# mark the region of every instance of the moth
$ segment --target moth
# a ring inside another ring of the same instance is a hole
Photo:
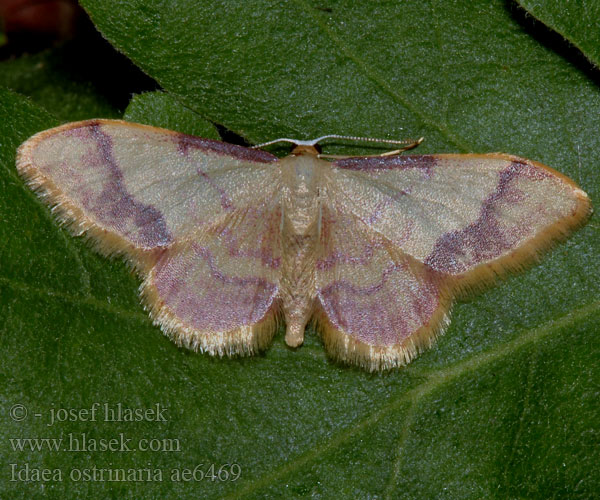
[[[372,371],[402,366],[432,344],[447,326],[453,300],[537,259],[541,252],[582,225],[591,212],[589,197],[567,177],[540,163],[505,154],[390,155],[325,159],[318,154],[315,141],[299,141],[290,155],[282,159],[263,151],[117,120],[93,120],[67,124],[36,134],[19,147],[16,167],[25,180],[76,234],[86,234],[102,253],[125,255],[142,277],[141,296],[153,319],[177,344],[214,355],[250,355],[269,346],[280,318],[286,320],[285,342],[293,348],[302,345],[306,325],[315,320],[329,355]]]

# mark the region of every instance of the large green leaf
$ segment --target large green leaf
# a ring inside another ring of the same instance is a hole
[[[48,211],[22,183],[14,167],[14,150],[28,135],[57,123],[46,113],[11,92],[0,92],[0,239],[0,291],[1,365],[2,498],[200,498],[247,497],[388,498],[592,497],[600,486],[595,468],[598,461],[599,253],[598,223],[594,220],[532,270],[454,308],[452,325],[436,346],[404,369],[376,376],[329,362],[317,337],[309,332],[305,345],[295,352],[285,348],[280,334],[266,354],[249,359],[219,360],[178,349],[152,325],[136,299],[137,281],[122,262],[103,259],[56,225]],[[177,103],[253,141],[291,135],[306,137],[332,132],[397,137],[426,135],[423,152],[462,151],[506,151],[542,161],[573,177],[596,201],[600,96],[597,86],[571,63],[538,43],[513,19],[504,2],[238,2],[95,2],[84,2],[101,32],[163,86],[172,101],[129,109],[151,123],[165,123],[162,114]],[[178,439],[180,451],[15,451],[11,439],[28,437],[79,438],[84,431],[89,438],[130,438],[132,448],[145,438]],[[138,408],[165,407],[166,421],[113,422],[74,413],[71,420],[47,426],[52,409],[85,409],[104,402]],[[173,481],[171,470],[236,462],[243,472],[237,481]],[[161,469],[162,481],[133,481],[75,480],[79,470],[94,468]],[[25,465],[61,469],[62,482],[11,481],[11,468],[22,471]],[[30,413],[23,421],[11,420],[10,407],[23,403]],[[194,127],[193,114],[177,114],[181,128]]]
[[[563,1],[559,0],[518,0],[519,4],[533,16],[561,35],[568,43],[572,44],[582,51],[585,55],[596,67],[600,67],[600,2],[596,0]]]

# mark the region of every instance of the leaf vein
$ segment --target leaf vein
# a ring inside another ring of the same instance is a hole
[[[142,323],[148,323],[152,321],[147,314],[117,307],[115,305],[96,298],[90,295],[80,296],[70,294],[45,288],[37,285],[34,287],[26,283],[14,281],[15,280],[0,276],[0,285],[9,286],[15,290],[40,296],[44,296],[72,304],[81,305],[104,311],[123,317],[130,319],[138,320]]]

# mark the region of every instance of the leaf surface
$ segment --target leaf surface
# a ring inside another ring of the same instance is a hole
[[[451,326],[434,347],[404,369],[375,375],[329,362],[317,336],[309,330],[305,345],[296,351],[285,348],[281,331],[264,355],[246,359],[214,359],[177,348],[150,323],[136,296],[137,281],[121,261],[102,258],[55,223],[48,209],[24,186],[14,167],[14,150],[31,134],[59,123],[44,110],[10,91],[0,92],[0,261],[1,394],[5,411],[0,414],[3,447],[0,496],[14,498],[301,498],[384,498],[591,497],[598,491],[598,417],[600,229],[595,219],[530,270],[454,307]],[[174,101],[186,108],[177,125],[192,131],[206,118],[253,142],[291,135],[304,139],[327,132],[401,138],[426,136],[420,152],[508,152],[546,163],[574,179],[597,201],[598,192],[600,94],[596,83],[569,61],[538,42],[506,9],[505,2],[235,2],[147,1],[83,1],[101,33],[162,85],[168,97],[136,97],[126,115],[163,124]],[[81,438],[83,432],[89,438],[129,438],[133,451],[17,451],[9,439],[28,437]],[[54,409],[90,409],[94,404],[135,408],[166,408],[165,421],[114,422],[99,413],[93,422],[76,412],[73,419],[48,425]],[[162,480],[77,480],[77,471],[97,469],[158,469]],[[183,480],[185,469],[207,471],[234,462],[242,471],[238,480]],[[9,480],[26,465],[62,470],[62,482]],[[141,451],[141,439],[175,439],[178,451]],[[24,421],[11,420],[9,409],[19,403],[30,411]],[[338,145],[337,151],[357,151]]]
[[[529,14],[555,31],[569,43],[576,47],[598,68],[600,64],[600,3],[596,0],[585,0],[574,2],[567,2],[556,0],[519,0],[518,2]]]

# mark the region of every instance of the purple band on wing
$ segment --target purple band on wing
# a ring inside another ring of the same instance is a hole
[[[106,180],[103,185],[102,191],[97,195],[89,195],[82,200],[85,207],[101,222],[109,227],[113,227],[127,236],[135,244],[148,248],[167,245],[172,241],[172,237],[167,227],[161,212],[152,206],[144,204],[134,198],[127,190],[123,181],[123,174],[114,157],[111,137],[102,131],[100,125],[94,124],[89,127],[73,130],[89,131],[89,135],[96,143],[98,151],[88,155],[84,167],[93,170],[100,169],[107,170]]]
[[[425,274],[418,277],[413,274],[405,263],[392,265],[384,271],[380,282],[366,287],[357,286],[345,280],[338,280],[318,292],[319,299],[327,316],[335,328],[351,335],[360,341],[372,346],[390,346],[400,343],[422,327],[427,326],[438,307],[440,292],[433,275]]]
[[[277,162],[279,158],[265,151],[256,149],[252,149],[241,146],[204,138],[183,134],[176,134],[176,138],[179,149],[183,154],[187,154],[190,148],[214,152],[226,156],[232,156],[238,159],[264,163]]]
[[[275,285],[258,276],[240,277],[226,275],[219,268],[215,258],[210,249],[200,245],[194,244],[185,252],[170,255],[168,250],[157,266],[153,281],[162,300],[169,309],[191,327],[204,332],[225,332],[247,325],[255,324],[263,318],[272,306],[277,290]]]
[[[274,257],[271,246],[273,240],[267,233],[263,241],[256,241],[256,246],[249,247],[238,240],[234,231],[229,228],[225,228],[219,231],[219,235],[230,256],[235,258],[240,257],[247,257],[254,258],[260,261],[263,266],[275,269],[280,267],[281,261],[281,257]]]
[[[423,170],[428,178],[433,174],[433,168],[437,162],[436,157],[429,155],[408,155],[406,156],[370,157],[358,157],[339,160],[333,162],[334,166],[345,169],[369,171],[376,170],[383,170],[397,169],[401,170],[412,169],[416,169]]]
[[[499,173],[499,181],[495,189],[482,204],[480,214],[476,221],[462,229],[446,233],[438,239],[431,254],[426,258],[425,263],[433,269],[452,274],[459,274],[476,265],[496,258],[503,253],[512,249],[521,238],[531,232],[530,227],[524,217],[508,228],[500,223],[496,214],[497,209],[502,203],[517,204],[523,200],[525,193],[516,186],[515,180],[526,178],[530,180],[542,180],[548,178],[550,174],[531,165],[515,161]]]
[[[200,177],[215,190],[219,193],[221,205],[222,209],[226,211],[230,211],[234,209],[234,205],[224,189],[217,185],[211,177],[205,172],[201,168],[197,168],[197,172]]]

